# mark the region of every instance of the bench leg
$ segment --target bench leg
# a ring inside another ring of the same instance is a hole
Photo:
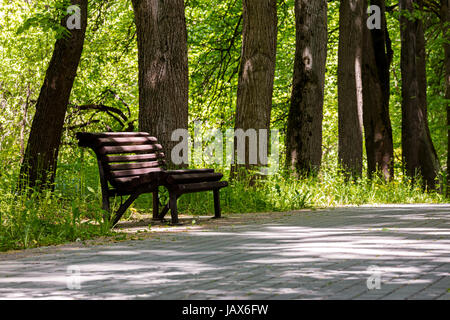
[[[112,224],[113,227],[117,224],[123,215],[126,211],[137,198],[139,197],[140,193],[134,193],[127,199],[125,203],[122,204],[119,208],[116,213],[113,221]]]
[[[158,214],[157,219],[158,220],[163,220],[168,212],[169,212],[170,208],[170,199],[169,201],[163,208],[161,212],[161,213]],[[180,195],[176,195],[177,199],[181,196]]]
[[[213,218],[221,218],[221,214],[220,201],[219,189],[215,189],[214,191],[213,189],[214,199],[214,203],[215,217]]]
[[[171,211],[172,223],[173,224],[178,224],[179,221],[178,220],[177,201],[177,197],[178,198],[176,194],[170,194],[169,206]]]
[[[109,196],[106,194],[102,194],[102,208],[106,213],[105,219],[108,221],[111,219],[111,212]]]
[[[163,210],[158,215],[156,219],[157,220],[164,220],[164,219],[166,215],[169,211],[170,210],[169,207],[169,203],[167,203],[163,208]]]
[[[159,212],[159,195],[158,190],[157,190],[153,192],[153,220],[158,220]]]

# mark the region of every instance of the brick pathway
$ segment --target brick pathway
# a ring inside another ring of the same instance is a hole
[[[221,228],[213,231],[196,231],[140,241],[133,241],[110,245],[63,249],[35,256],[0,261],[0,299],[42,298],[47,299],[439,299],[450,300],[450,206],[410,205],[404,206],[362,207],[296,213],[272,223]],[[77,290],[77,278],[81,286]]]

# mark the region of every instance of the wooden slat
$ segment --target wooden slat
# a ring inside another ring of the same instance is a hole
[[[133,188],[147,185],[148,184],[157,181],[160,173],[162,170],[161,168],[161,171],[152,172],[142,175],[125,177],[115,178],[110,180],[110,181],[114,187],[115,185],[120,190]]]
[[[228,186],[228,182],[226,181],[219,181],[215,182],[206,182],[196,183],[186,184],[174,185],[175,190],[179,193],[187,193],[205,191],[211,190],[218,189]]]
[[[122,196],[124,196],[129,195],[135,191],[135,190],[129,188],[125,188],[121,187],[120,189],[110,189],[108,192],[109,197]],[[142,193],[150,193],[154,191],[155,191],[156,188],[150,184],[146,184],[148,185],[144,185],[139,188],[139,191],[142,191]]]
[[[111,154],[132,153],[154,153],[159,151],[162,150],[162,146],[158,144],[153,144],[155,145],[149,145],[127,146],[109,146],[101,147],[101,148],[97,150],[97,153],[101,155]]]
[[[76,134],[77,138],[90,139],[104,138],[119,137],[149,137],[150,135],[149,133],[143,132],[111,132],[91,133],[83,133],[81,132]]]
[[[131,177],[121,178],[111,179],[111,183],[115,186],[118,187],[118,190],[129,189],[131,186],[136,184],[139,180],[139,176],[133,176],[135,177]],[[128,186],[124,186],[127,185],[128,183]]]
[[[151,136],[147,137],[128,137],[122,138],[124,137],[116,138],[118,137],[104,138],[99,138],[94,140],[93,145],[98,146],[96,147],[105,146],[117,146],[136,145],[140,145],[153,144],[157,143],[157,139],[154,137],[149,137]]]
[[[202,173],[213,173],[214,171],[214,169],[181,169],[179,170],[172,170],[166,171],[168,175],[183,174]]]
[[[159,172],[163,171],[163,169],[158,167],[154,168],[139,169],[129,170],[125,170],[113,171],[108,174],[113,178],[113,179],[125,177],[138,176],[144,175],[153,172]]]
[[[187,174],[169,175],[166,179],[167,183],[172,184],[180,184],[191,183],[206,182],[217,181],[223,178],[223,174],[219,173],[202,173],[200,174]]]
[[[95,133],[88,133],[80,132],[75,135],[79,141],[79,146],[84,147],[96,147],[96,141],[100,138],[122,138],[145,137],[150,137],[150,133],[140,132],[117,132]]]
[[[158,167],[162,165],[164,161],[159,161],[144,162],[136,163],[130,163],[110,164],[108,165],[110,170],[112,171],[121,170],[140,169]]]
[[[155,154],[133,155],[111,156],[104,156],[102,157],[102,161],[109,163],[114,163],[135,162],[143,162],[155,160],[164,158],[164,153],[157,153],[159,154]]]

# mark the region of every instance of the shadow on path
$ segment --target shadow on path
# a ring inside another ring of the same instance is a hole
[[[105,246],[65,249],[59,252],[14,260],[0,261],[0,298],[13,299],[31,298],[56,299],[316,299],[450,299],[450,205],[395,206],[347,208],[297,213],[273,223],[222,228],[216,231],[196,231],[164,237]],[[369,290],[367,283],[369,278],[369,285],[375,285],[380,278],[380,289]],[[75,288],[79,280],[80,288]]]

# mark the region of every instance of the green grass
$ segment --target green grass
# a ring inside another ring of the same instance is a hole
[[[318,176],[313,176],[302,179],[296,179],[286,174],[271,176],[251,187],[245,182],[231,182],[230,187],[221,190],[222,207],[225,212],[235,213],[254,212],[266,212],[271,211],[278,212],[308,208],[316,208],[333,207],[346,205],[418,203],[441,203],[447,201],[443,196],[435,192],[425,192],[419,184],[413,186],[410,180],[403,180],[400,175],[394,181],[389,182],[376,178],[372,180],[365,178],[361,178],[354,181],[345,179],[343,175],[335,171],[324,171]],[[180,210],[194,214],[213,213],[213,204],[211,194],[199,193],[183,196],[180,200]]]
[[[0,181],[0,251],[29,248],[82,240],[111,235],[108,224],[103,221],[103,213],[101,209],[101,194],[96,163],[92,157],[82,153],[69,156],[63,156],[58,171],[55,192],[31,193],[31,197],[15,194],[15,183],[17,178],[18,166],[9,165],[1,170]],[[426,192],[418,185],[414,186],[397,171],[395,181],[387,182],[377,178],[371,180],[364,178],[349,181],[336,169],[325,169],[317,176],[312,176],[302,179],[296,179],[284,173],[268,177],[252,186],[245,182],[230,181],[230,187],[221,190],[221,202],[223,213],[270,212],[279,212],[309,208],[318,208],[348,205],[408,203],[441,203],[447,201],[443,196],[435,192]],[[183,195],[179,202],[179,211],[184,214],[201,215],[211,215],[213,211],[213,198],[210,192]],[[143,195],[134,204],[132,209],[151,214],[151,195]],[[124,218],[130,217],[130,210]],[[163,198],[168,196],[163,193]]]
[[[46,192],[42,194],[34,193],[28,197],[11,193],[6,193],[1,189],[2,197],[0,201],[0,251],[16,249],[22,249],[57,244],[79,240],[86,240],[98,236],[112,235],[107,223],[103,223],[102,214],[95,202],[85,202],[80,199],[66,199],[54,194]]]

